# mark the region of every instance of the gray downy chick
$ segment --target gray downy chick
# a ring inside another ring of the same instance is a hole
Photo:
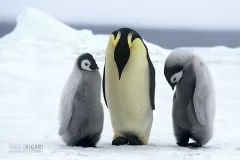
[[[60,104],[59,119],[60,125],[58,133],[61,137],[64,142],[69,146],[95,147],[100,139],[103,127],[104,120],[104,116],[103,107],[101,101],[101,77],[98,66],[95,60],[92,55],[88,53],[83,53],[85,54],[80,55],[75,62],[72,72],[69,77],[63,89]]]
[[[164,70],[164,74],[167,81],[173,90],[176,85],[176,89],[173,98],[173,108],[172,113],[174,134],[178,145],[184,147],[190,146],[193,147],[201,147],[206,144],[210,141],[213,135],[214,120],[215,118],[216,103],[215,92],[212,78],[208,68],[201,58],[195,54],[185,51],[177,50],[170,53],[165,62]],[[190,138],[196,142],[188,143]]]

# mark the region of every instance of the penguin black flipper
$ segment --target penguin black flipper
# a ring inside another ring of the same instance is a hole
[[[153,64],[151,60],[148,51],[147,53],[147,58],[149,66],[150,80],[150,101],[152,108],[152,110],[155,110],[155,69]]]
[[[107,107],[108,107],[107,104],[106,96],[105,89],[105,66],[104,64],[103,75],[103,80],[102,84],[103,92],[104,100]]]

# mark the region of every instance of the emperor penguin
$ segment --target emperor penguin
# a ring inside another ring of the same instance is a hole
[[[213,84],[213,80],[210,72],[207,66],[201,57],[191,52],[183,50],[175,50],[171,53],[170,53],[165,62],[164,70],[164,74],[167,81],[173,90],[176,86],[175,92],[173,98],[173,111],[172,109],[173,127],[174,133],[178,146],[185,147],[189,146],[192,147],[201,147],[209,142],[213,136],[213,131],[215,115],[216,105],[215,89]],[[189,139],[191,139],[195,142],[189,143]]]
[[[100,139],[103,127],[104,118],[103,107],[101,101],[101,77],[98,66],[93,56],[89,53],[84,53],[77,57],[71,73],[63,89],[61,97],[60,104],[59,118],[60,126],[58,132],[64,142],[69,146],[95,147]]]
[[[120,29],[113,31],[109,38],[108,45],[107,44],[103,76],[103,91],[105,103],[109,110],[112,125],[114,133],[112,145],[144,145],[148,144],[153,118],[153,111],[155,108],[154,95],[155,97],[155,69],[149,55],[147,47],[138,32],[130,28],[120,28]]]

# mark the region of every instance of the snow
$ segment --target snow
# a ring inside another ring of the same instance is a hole
[[[171,108],[173,92],[167,83],[163,74],[163,69],[164,61],[170,50],[165,49],[147,42],[147,45],[156,70],[156,109],[154,112],[154,120],[149,145],[145,146],[123,146],[117,147],[111,145],[112,138],[113,134],[108,110],[102,98],[102,102],[104,106],[105,116],[104,127],[101,139],[98,144],[98,148],[66,147],[57,134],[58,128],[58,121],[57,117],[60,97],[63,86],[72,69],[76,56],[84,52],[90,52],[95,58],[102,74],[104,59],[104,52],[108,39],[108,35],[93,35],[91,31],[87,30],[82,30],[78,31],[68,27],[62,23],[43,13],[33,8],[30,8],[23,11],[17,18],[18,24],[14,31],[0,40],[0,142],[0,159],[17,159],[21,160],[34,159],[97,159],[132,159],[136,158],[140,160],[145,159],[172,159],[199,160],[203,159],[220,160],[235,160],[239,159],[240,153],[240,126],[239,115],[240,95],[239,97],[240,87],[238,86],[240,79],[240,48],[227,48],[223,46],[218,46],[211,48],[185,48],[192,50],[206,60],[214,79],[217,97],[217,112],[216,116],[214,137],[204,148],[196,149],[183,148],[176,146],[172,128]],[[38,153],[13,153],[8,146],[15,144],[38,144],[43,145],[43,151]]]
[[[82,24],[115,25],[125,25],[135,27],[171,28],[176,29],[182,28],[199,29],[230,29],[239,30],[240,24],[236,16],[240,14],[239,8],[240,2],[239,0],[195,0],[196,1],[188,0],[183,0],[179,1],[173,0],[145,0],[141,1],[137,0],[121,0],[121,2],[117,2],[110,0],[100,0],[102,1],[90,0],[85,1],[81,0],[65,0],[61,1],[55,0],[40,0],[42,1],[24,0],[19,1],[13,0],[0,0],[0,19],[11,20],[16,17],[16,15],[24,9],[31,6],[43,11],[56,18],[61,21]]]

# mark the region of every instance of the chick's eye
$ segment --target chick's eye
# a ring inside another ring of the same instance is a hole
[[[88,63],[84,63],[86,67],[87,65],[88,67]]]
[[[176,80],[176,78],[173,78],[173,82],[177,81]]]

